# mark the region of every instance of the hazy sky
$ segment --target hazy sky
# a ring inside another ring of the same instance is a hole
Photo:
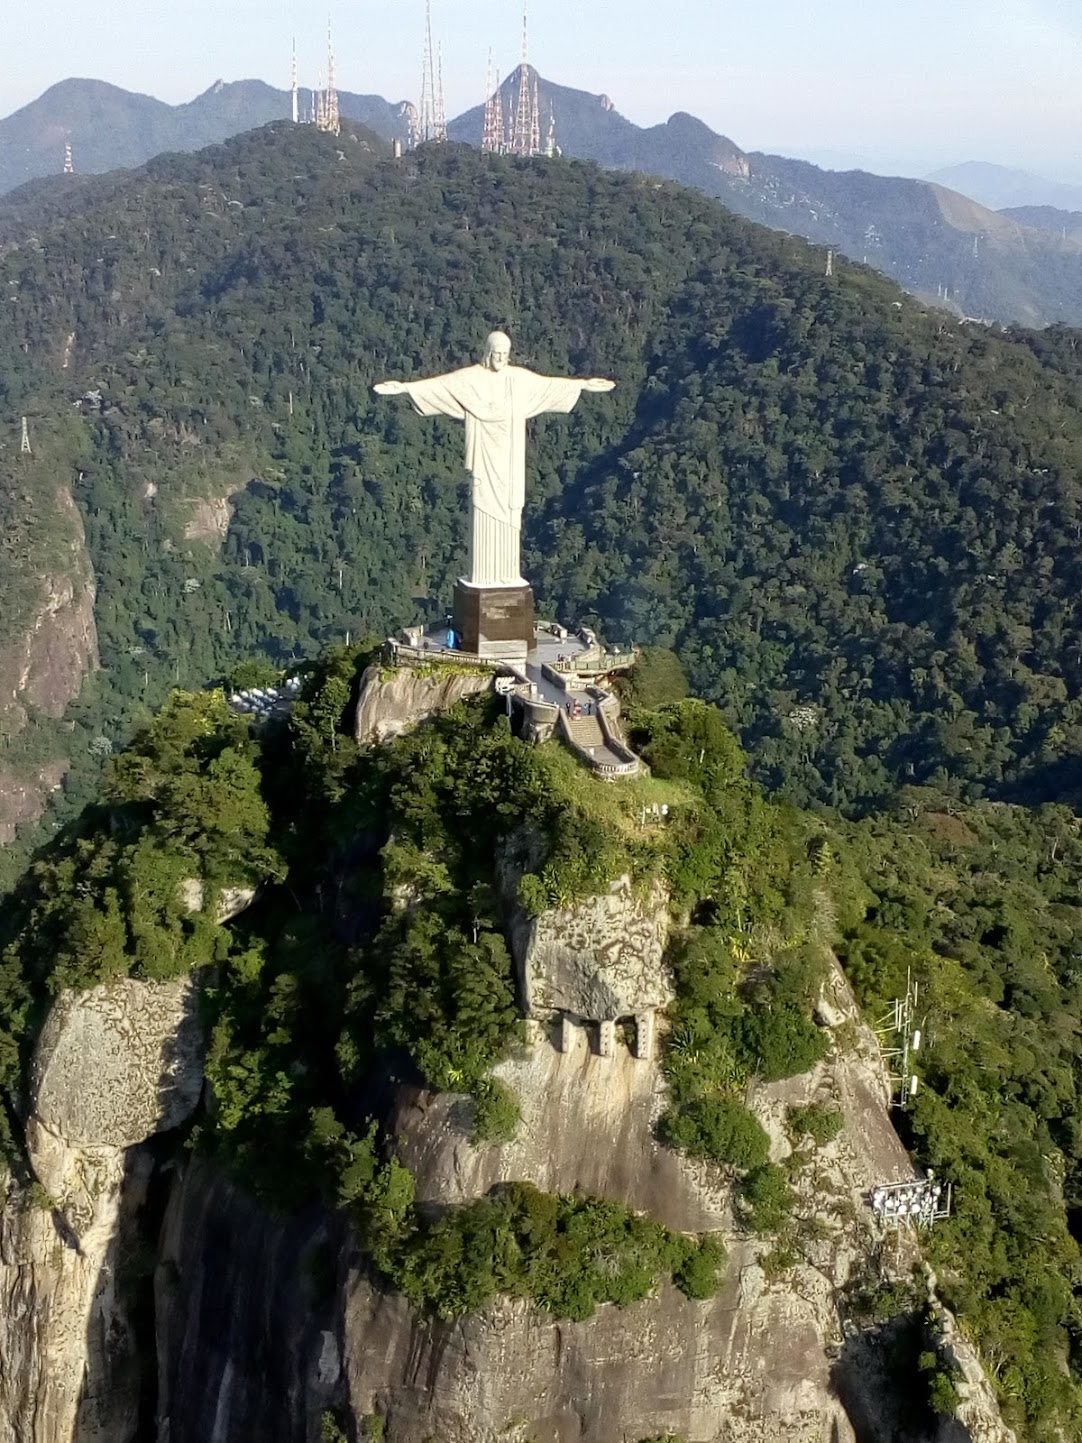
[[[655,123],[684,108],[748,149],[761,148],[838,163],[862,158],[874,167],[916,173],[970,158],[1020,166],[1060,179],[1082,181],[1082,0],[840,0],[816,5],[804,0],[574,0],[532,1],[529,57],[550,80],[609,95],[621,112],[640,124]],[[302,84],[314,82],[325,53],[325,10],[293,0],[100,0],[0,0],[4,20],[0,62],[0,115],[9,114],[67,75],[92,76],[176,102],[190,99],[215,82],[255,76],[288,87],[291,36],[296,33]],[[417,97],[425,0],[330,0],[340,88],[398,99]],[[482,98],[487,48],[505,75],[520,55],[521,0],[432,0],[434,36],[441,42],[449,117]]]

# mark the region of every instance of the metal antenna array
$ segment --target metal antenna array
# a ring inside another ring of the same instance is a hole
[[[27,417],[22,416],[21,443],[21,454],[31,454],[31,448],[29,436]]]
[[[70,142],[65,144],[65,150],[63,170],[63,174],[74,174],[74,169],[72,151],[72,147]]]
[[[948,1183],[945,1188],[937,1182],[932,1170],[928,1170],[924,1178],[901,1183],[881,1184],[872,1189],[869,1198],[872,1209],[882,1221],[896,1225],[909,1221],[920,1227],[927,1228],[950,1217],[952,1205],[952,1186]]]
[[[918,987],[907,970],[906,991],[904,997],[894,1001],[889,1012],[874,1025],[879,1038],[883,1057],[893,1064],[891,1082],[898,1092],[896,1105],[904,1111],[918,1092],[919,1080],[913,1068],[913,1059],[920,1049],[922,1033],[920,1027],[916,1025],[915,1014],[918,1001]]]
[[[447,131],[444,98],[442,67],[442,43],[437,49],[437,79],[434,118],[434,130],[433,139],[441,143],[447,141]]]
[[[291,73],[292,119],[293,124],[298,124],[299,118],[298,64],[297,60],[296,41],[294,36],[293,40]]]
[[[426,0],[424,41],[423,48],[420,105],[415,144],[436,138],[436,86],[431,24],[431,0]]]
[[[532,153],[529,147],[532,128],[532,112],[529,78],[528,51],[528,21],[527,6],[523,4],[523,28],[522,57],[519,69],[519,86],[517,108],[514,120],[510,150],[517,155],[528,155]]]
[[[505,140],[503,130],[502,107],[498,72],[493,87],[492,53],[490,48],[486,69],[486,82],[484,115],[482,141],[482,151],[489,153],[501,153],[505,147]]]

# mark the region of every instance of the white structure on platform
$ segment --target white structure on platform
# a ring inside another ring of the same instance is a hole
[[[521,518],[525,492],[525,422],[544,413],[570,413],[583,391],[610,391],[616,383],[601,378],[575,379],[542,376],[525,368],[509,365],[510,340],[499,330],[489,335],[482,363],[442,375],[415,381],[383,381],[373,388],[378,395],[407,395],[418,414],[448,416],[465,422],[465,466],[471,477],[471,519],[468,576],[463,579],[474,587],[515,587],[527,585],[521,574]]]

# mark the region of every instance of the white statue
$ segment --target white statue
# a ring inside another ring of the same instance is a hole
[[[446,415],[465,422],[465,466],[471,477],[471,516],[468,583],[479,587],[528,585],[521,575],[520,548],[521,516],[525,491],[525,421],[547,412],[570,413],[583,391],[602,392],[612,390],[615,382],[604,379],[567,379],[540,375],[525,368],[509,365],[510,340],[500,331],[489,334],[482,363],[431,378],[408,382],[383,381],[372,388],[379,395],[407,394],[420,415]]]

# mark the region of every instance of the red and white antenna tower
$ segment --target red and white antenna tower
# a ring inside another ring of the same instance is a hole
[[[433,139],[437,142],[447,142],[447,130],[444,99],[442,68],[442,44],[438,47],[437,56],[437,75],[434,114]]]
[[[431,0],[426,0],[425,27],[422,63],[421,92],[417,133],[418,142],[423,142],[433,139],[435,132],[435,84],[431,24]]]
[[[482,145],[482,152],[497,153],[502,149],[502,120],[498,76],[494,90],[492,80],[492,53],[490,48],[486,69],[486,82]]]
[[[327,56],[327,88],[324,95],[319,124],[320,129],[337,136],[340,132],[340,123],[339,104],[335,76],[335,63],[330,23],[328,19]]]
[[[71,142],[65,143],[65,150],[63,170],[63,174],[74,174],[74,169]]]
[[[291,111],[293,124],[297,124],[299,120],[298,64],[297,60],[296,41],[293,37],[291,77],[291,96],[292,102]]]
[[[539,91],[537,77],[535,72],[533,82],[530,124],[529,154],[533,156],[542,154],[540,129]]]

